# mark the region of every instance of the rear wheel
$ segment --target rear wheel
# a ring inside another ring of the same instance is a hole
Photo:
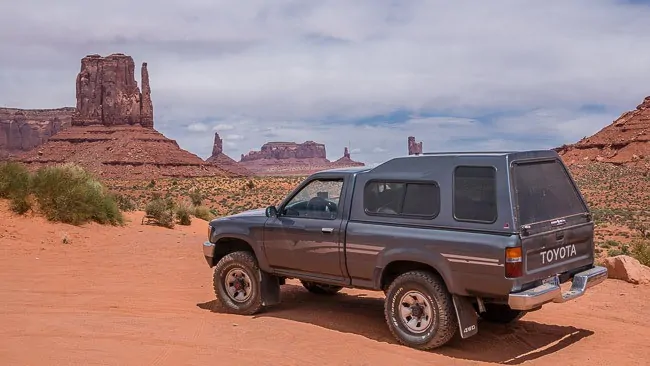
[[[400,343],[413,348],[425,350],[439,347],[450,341],[457,332],[458,326],[452,298],[440,277],[432,273],[424,271],[411,271],[401,275],[393,281],[386,292],[385,313],[385,319],[392,334]]]
[[[514,322],[518,320],[522,317],[527,313],[526,311],[516,310],[511,309],[508,305],[500,304],[485,304],[486,312],[481,313],[479,314],[481,318],[489,322],[497,323],[502,324],[506,324]]]
[[[262,303],[259,278],[259,268],[253,254],[245,251],[237,251],[226,255],[217,263],[214,269],[213,280],[213,286],[216,297],[216,310],[243,315],[251,315],[257,313],[262,307]]]
[[[337,293],[344,287],[338,286],[300,280],[301,283],[309,292],[317,294],[326,295],[332,295]]]

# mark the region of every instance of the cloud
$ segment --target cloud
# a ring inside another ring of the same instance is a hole
[[[189,125],[188,124],[187,130],[193,132],[203,132],[207,131],[209,127],[202,123],[193,123]]]
[[[132,55],[137,63],[148,61],[156,127],[183,147],[206,158],[210,154],[213,136],[207,130],[221,133],[226,153],[236,157],[269,141],[313,140],[326,143],[329,158],[338,158],[350,141],[353,158],[370,163],[406,153],[406,137],[413,134],[428,150],[548,148],[575,141],[600,129],[623,111],[634,108],[650,90],[650,49],[642,47],[650,42],[650,7],[637,1],[609,0],[542,1],[522,0],[493,0],[488,7],[479,7],[475,1],[409,0],[327,0],[317,1],[291,0],[237,2],[224,0],[160,0],[93,2],[78,0],[24,0],[0,11],[0,105],[30,108],[44,108],[75,104],[75,80],[81,56],[91,53],[123,52]],[[402,121],[389,116],[396,111],[406,111]],[[584,105],[602,105],[598,111],[585,111]]]

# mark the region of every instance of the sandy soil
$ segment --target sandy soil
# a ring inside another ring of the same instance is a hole
[[[465,341],[457,340],[448,346],[431,352],[418,351],[395,344],[383,321],[382,293],[346,290],[340,296],[325,298],[310,294],[293,282],[283,287],[283,303],[254,317],[227,315],[212,312],[211,272],[202,257],[201,244],[205,236],[205,221],[195,220],[191,227],[178,227],[174,230],[140,225],[141,213],[129,214],[133,221],[127,227],[113,228],[91,224],[83,227],[47,223],[41,218],[15,218],[0,204],[0,363],[4,365],[408,365],[464,365],[493,363],[537,365],[648,365],[650,352],[650,286],[635,286],[611,279],[577,301],[562,305],[552,304],[526,316],[517,325],[499,326],[481,323],[478,335]]]

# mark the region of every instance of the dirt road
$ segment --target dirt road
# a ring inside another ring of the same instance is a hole
[[[196,219],[191,227],[178,227],[173,230],[139,225],[140,214],[129,215],[134,221],[123,229],[90,225],[82,228],[45,222],[42,218],[16,218],[8,213],[4,205],[0,208],[0,365],[363,365],[464,365],[493,363],[539,365],[650,365],[650,286],[636,286],[610,279],[595,290],[572,303],[546,306],[543,310],[526,315],[517,325],[499,326],[481,323],[479,335],[431,352],[417,351],[395,344],[383,321],[382,293],[346,290],[339,296],[325,298],[310,294],[294,282],[283,287],[283,303],[255,317],[232,316],[212,312],[211,271],[202,258],[201,244],[205,236],[205,222]]]

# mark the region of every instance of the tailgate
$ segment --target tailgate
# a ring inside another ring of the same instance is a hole
[[[522,251],[525,257],[524,276],[529,276],[533,279],[540,279],[581,267],[592,263],[594,258],[593,227],[593,222],[578,222],[573,226],[540,232],[526,236],[522,236]]]
[[[593,263],[594,253],[594,226],[583,198],[565,166],[559,159],[551,158],[542,160],[514,162],[512,168],[512,175],[517,218],[521,239],[524,262],[524,280],[537,280],[585,266]]]

